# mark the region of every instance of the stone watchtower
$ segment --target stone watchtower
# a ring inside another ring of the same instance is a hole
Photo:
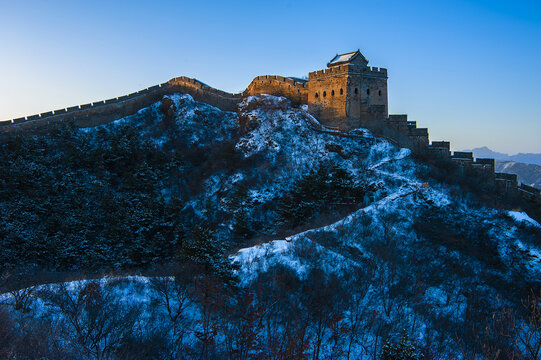
[[[387,69],[368,66],[368,60],[358,51],[337,55],[327,64],[327,69],[309,73],[309,80],[307,84],[309,112],[315,116],[322,124],[344,130],[365,127],[383,126],[388,114],[387,75]]]

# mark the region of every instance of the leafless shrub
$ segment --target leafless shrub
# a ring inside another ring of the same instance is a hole
[[[188,331],[191,329],[192,321],[185,313],[187,309],[192,305],[193,301],[191,297],[193,290],[193,283],[188,281],[187,274],[181,276],[173,277],[160,277],[152,278],[150,282],[151,287],[157,295],[157,304],[165,310],[170,324],[167,328],[171,331],[172,347],[172,351],[176,353],[182,352],[184,348],[183,340]]]
[[[12,357],[14,352],[14,347],[15,341],[17,337],[14,327],[15,325],[8,312],[0,307],[0,339],[3,339],[0,342],[0,359],[8,359]]]
[[[523,349],[522,353],[525,359],[532,360],[536,360],[541,359],[541,291],[538,293],[534,293],[522,302],[525,309],[526,315],[525,319],[520,322],[515,322],[516,340],[517,340],[516,345],[519,349]]]
[[[79,349],[82,356],[100,360],[109,358],[128,336],[131,332],[141,312],[135,306],[124,303],[119,300],[107,285],[103,286],[96,282],[87,282],[89,283],[76,285],[74,290],[69,290],[65,283],[40,293],[41,297],[48,303],[59,318],[59,324],[63,329],[62,337],[75,349]]]
[[[21,310],[25,313],[30,312],[30,306],[34,299],[35,286],[31,286],[28,275],[24,274],[5,272],[0,279],[0,292],[7,291],[13,299],[13,308],[16,310]]]
[[[264,318],[266,314],[270,309],[266,309],[263,305],[256,300],[254,292],[250,291],[241,290],[234,298],[230,298],[227,305],[222,309],[221,330],[225,338],[224,344],[226,349],[227,358],[231,359],[244,360],[253,358],[262,352],[263,348],[261,334],[264,328]]]

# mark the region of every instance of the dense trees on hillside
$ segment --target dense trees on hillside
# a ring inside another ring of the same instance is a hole
[[[149,137],[141,136],[139,129],[129,125],[103,127],[89,133],[66,125],[46,136],[34,137],[12,137],[0,147],[0,207],[3,215],[0,219],[0,271],[17,268],[32,268],[53,271],[88,271],[135,268],[170,262],[184,256],[205,256],[201,251],[217,253],[243,245],[263,225],[255,219],[246,186],[242,183],[234,186],[226,197],[229,212],[210,204],[203,214],[195,213],[188,203],[202,191],[201,182],[213,172],[229,171],[232,161],[237,167],[242,165],[231,146],[215,144],[211,147],[189,148],[182,140],[183,133],[165,146],[157,146]],[[365,189],[355,184],[350,174],[335,163],[329,162],[303,177],[280,199],[271,203],[267,211],[276,212],[277,222],[282,228],[290,228],[308,222],[318,215],[331,213],[341,208],[350,209],[363,200]],[[217,224],[232,216],[233,227],[230,242],[218,241],[219,249],[193,238],[206,231],[204,236],[212,237]],[[205,221],[207,231],[198,225]]]
[[[0,235],[2,251],[0,255],[3,270],[17,266],[34,266],[50,270],[91,270],[145,265],[155,260],[171,258],[179,238],[183,237],[185,219],[181,212],[182,200],[178,198],[167,201],[161,192],[163,182],[171,166],[173,159],[136,132],[133,128],[127,126],[108,130],[101,130],[96,136],[71,128],[64,128],[49,136],[12,138],[0,148],[0,171],[3,175],[0,181],[0,202],[3,216],[0,221]]]
[[[335,163],[323,163],[320,167],[306,175],[302,178],[293,184],[292,189],[280,199],[278,209],[279,221],[283,224],[291,226],[296,226],[312,221],[317,215],[326,214],[331,214],[338,209],[343,208],[352,209],[362,203],[365,195],[366,189],[359,185],[355,184],[352,175]]]

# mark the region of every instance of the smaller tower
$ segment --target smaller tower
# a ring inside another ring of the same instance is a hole
[[[342,130],[348,130],[360,127],[371,127],[383,124],[388,115],[387,84],[387,69],[368,66],[368,61],[358,49],[357,51],[343,54],[337,54],[327,65],[327,69],[309,73],[308,90],[308,101],[309,111],[324,125],[338,128]]]

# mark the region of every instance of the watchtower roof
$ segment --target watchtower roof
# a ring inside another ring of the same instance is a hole
[[[360,51],[361,50],[357,50],[355,51],[342,54],[338,54],[332,59],[330,61],[327,65],[329,67],[349,63],[358,58],[363,62],[368,63],[368,60],[364,57]]]

